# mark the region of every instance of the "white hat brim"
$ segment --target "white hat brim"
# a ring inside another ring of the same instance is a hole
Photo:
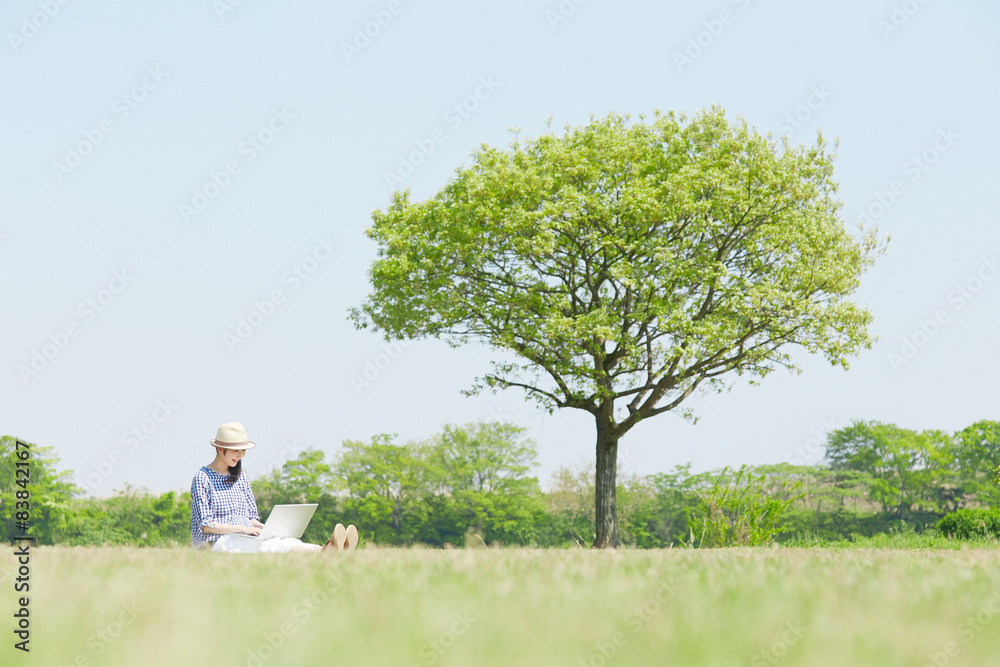
[[[215,439],[210,439],[209,443],[213,446],[229,449],[242,449],[244,450],[256,447],[255,443],[249,441],[245,443],[231,443],[219,442]]]

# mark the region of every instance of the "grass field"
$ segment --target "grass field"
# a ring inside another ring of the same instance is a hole
[[[660,550],[656,551],[420,550],[367,549],[344,555],[288,554],[235,555],[194,553],[189,549],[114,549],[39,547],[31,556],[31,653],[13,650],[14,560],[9,549],[3,561],[3,665],[68,666],[217,665],[221,666],[372,665],[386,666],[601,665],[775,665],[846,666],[999,665],[1000,654],[1000,552],[995,547],[957,550],[805,549]]]

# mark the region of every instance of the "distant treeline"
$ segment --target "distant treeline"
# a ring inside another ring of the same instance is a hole
[[[757,543],[802,538],[839,540],[897,530],[924,530],[934,527],[945,514],[963,508],[983,508],[1000,506],[1000,422],[981,421],[959,432],[915,431],[876,422],[858,422],[828,434],[824,462],[813,466],[780,464],[693,474],[688,465],[675,468],[672,472],[619,478],[618,507],[623,543],[643,548]],[[334,523],[356,523],[365,541],[387,545],[465,546],[497,543],[546,547],[588,546],[594,535],[593,470],[562,468],[554,474],[545,493],[534,475],[538,448],[519,426],[492,422],[445,427],[441,433],[425,441],[397,444],[391,435],[378,435],[368,442],[348,441],[332,460],[319,450],[309,449],[252,483],[262,518],[279,503],[315,502],[320,505],[303,539],[316,543],[325,542]],[[190,543],[190,494],[185,491],[156,495],[128,486],[107,498],[83,497],[68,471],[58,471],[58,457],[51,447],[31,445],[30,531],[43,544],[160,546]],[[15,439],[0,437],[0,519],[9,535],[16,533]],[[247,472],[253,475],[252,458],[247,458]]]

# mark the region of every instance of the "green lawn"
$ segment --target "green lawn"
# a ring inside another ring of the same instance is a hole
[[[369,549],[341,556],[308,554],[226,555],[176,550],[39,547],[31,559],[31,654],[13,650],[14,561],[9,548],[3,561],[3,665],[68,666],[218,665],[222,666],[371,665],[387,666],[590,665],[772,665],[849,666],[998,665],[1000,658],[1000,552],[995,548],[953,550],[791,549],[666,550],[662,551],[417,550]]]

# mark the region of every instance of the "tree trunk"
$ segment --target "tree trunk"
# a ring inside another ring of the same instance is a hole
[[[598,414],[597,421],[595,495],[596,510],[595,515],[595,534],[594,548],[617,548],[621,545],[618,525],[616,495],[616,469],[618,442],[610,437],[611,425]]]

